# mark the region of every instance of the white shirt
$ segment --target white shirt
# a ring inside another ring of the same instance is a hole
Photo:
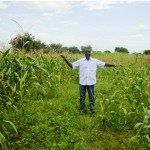
[[[87,58],[83,58],[81,59],[80,59],[72,63],[73,70],[74,69],[79,69],[79,83],[82,85],[94,85],[96,82],[96,76],[97,68],[99,67],[103,67],[105,66],[105,62],[103,62],[97,59],[91,58],[90,59],[90,60],[85,59]]]

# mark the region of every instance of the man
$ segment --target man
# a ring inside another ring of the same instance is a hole
[[[97,59],[91,58],[91,50],[87,49],[86,51],[85,49],[85,58],[82,58],[72,63],[69,62],[65,57],[66,56],[61,55],[61,56],[68,65],[70,68],[75,69],[79,69],[79,75],[80,93],[80,105],[81,113],[83,114],[87,113],[85,111],[85,100],[86,90],[88,91],[90,107],[91,116],[95,114],[94,102],[95,104],[94,93],[94,86],[96,82],[96,72],[98,67],[117,67],[120,65],[115,65],[106,63],[101,61]]]

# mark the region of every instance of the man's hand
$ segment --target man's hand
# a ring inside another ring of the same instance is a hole
[[[105,63],[105,67],[122,67],[122,65],[117,65],[113,64]]]
[[[115,67],[124,67],[121,65],[115,65]]]

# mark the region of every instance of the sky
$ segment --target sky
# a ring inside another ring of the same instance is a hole
[[[116,47],[122,47],[126,48],[131,53],[137,52],[141,53],[145,50],[150,49],[150,0],[79,0],[38,0],[28,0],[24,1],[20,0],[12,0],[8,1],[0,0],[0,49],[3,49],[8,46],[8,44],[12,38],[16,37],[17,34],[22,34],[27,32],[32,34],[37,41],[38,39],[47,44],[55,43],[56,44],[60,43],[64,46],[70,47],[75,46],[81,49],[81,46],[85,46],[90,45],[93,50],[100,51],[104,51],[108,50],[114,52]]]

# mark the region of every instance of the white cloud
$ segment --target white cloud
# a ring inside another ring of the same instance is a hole
[[[133,34],[135,35],[130,35],[131,38],[139,38],[143,37],[143,34]]]
[[[127,3],[143,2],[150,2],[150,0],[92,0],[94,1],[88,0],[84,0],[80,3],[85,6],[90,10],[94,10],[107,9],[111,8],[112,6],[116,4]]]
[[[117,3],[120,1],[116,0],[117,1],[111,0],[98,0],[100,1],[96,0],[94,1],[84,1],[80,4],[87,6],[89,10],[93,10],[98,9],[96,10],[101,9],[107,9],[111,7],[112,7],[112,5]]]
[[[150,2],[150,0],[120,0],[122,1],[130,3],[139,2]]]
[[[150,25],[142,24],[139,25],[139,30],[142,31],[150,31]]]
[[[145,2],[150,2],[150,0],[48,0],[25,0],[11,0],[9,1],[4,1],[0,2],[0,9],[4,9],[8,7],[9,6],[8,4],[14,5],[23,4],[24,4],[35,9],[39,9],[49,11],[53,11],[60,12],[64,11],[69,10],[74,6],[76,5],[73,5],[77,2],[82,5],[86,7],[90,10],[95,10],[108,9],[112,7],[116,4],[127,3]]]
[[[3,30],[5,29],[0,29],[0,34],[4,34],[8,32],[9,31]]]
[[[0,1],[0,9],[6,9],[8,6],[5,2]]]
[[[27,1],[23,0],[8,0],[10,1],[5,0],[7,1],[3,1],[1,2],[0,0],[0,9],[5,9],[13,5],[13,6],[24,5],[28,6],[28,8],[37,9],[39,9],[49,11],[61,12],[67,10],[71,9],[72,8],[71,1],[67,1],[63,0],[62,1],[58,0],[53,0],[47,1],[49,0],[25,0]]]
[[[54,1],[55,0],[49,1],[42,1],[36,0],[38,1],[27,1],[22,3],[29,5],[33,8],[44,10],[49,11],[55,11],[59,12],[71,9],[72,5],[71,7],[71,2],[69,1],[56,1],[58,0]]]

